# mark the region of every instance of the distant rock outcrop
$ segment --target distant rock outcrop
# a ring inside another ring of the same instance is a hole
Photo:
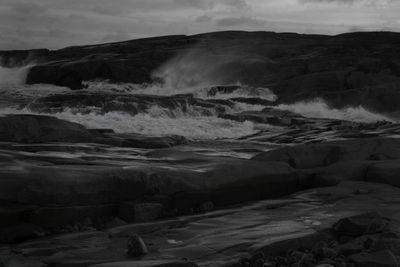
[[[107,44],[70,47],[54,51],[41,50],[23,51],[1,51],[2,65],[9,66],[26,63],[28,59],[37,63],[30,71],[27,78],[27,83],[48,83],[77,89],[82,88],[82,81],[97,79],[107,79],[117,82],[139,83],[152,82],[154,72],[164,66],[187,60],[190,66],[183,64],[177,67],[177,75],[185,75],[193,77],[179,77],[191,81],[194,76],[204,72],[200,79],[205,79],[212,75],[212,82],[220,84],[232,84],[239,81],[250,86],[261,86],[270,88],[277,94],[281,102],[285,103],[322,97],[333,107],[343,107],[349,105],[363,105],[378,112],[393,112],[399,110],[400,96],[399,88],[400,84],[400,34],[389,32],[348,33],[335,36],[313,35],[304,35],[288,33],[230,31],[187,36],[181,35],[141,39]],[[189,66],[192,73],[185,71]],[[165,75],[172,74],[166,70]]]

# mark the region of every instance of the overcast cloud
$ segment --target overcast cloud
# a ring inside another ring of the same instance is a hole
[[[152,36],[176,34],[193,34],[212,31],[231,30],[259,30],[285,32],[335,34],[352,31],[383,30],[400,31],[400,0],[395,0],[0,0],[0,49],[48,48],[53,49],[74,45],[88,44],[117,41]]]

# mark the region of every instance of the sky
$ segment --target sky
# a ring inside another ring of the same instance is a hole
[[[187,35],[213,31],[236,30],[289,32],[326,34],[330,35],[354,31],[400,31],[400,0],[0,0],[0,50],[43,48],[56,49],[68,46],[101,43],[164,35],[183,34]]]

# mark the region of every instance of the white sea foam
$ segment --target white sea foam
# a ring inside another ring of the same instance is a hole
[[[368,110],[361,106],[355,107],[349,107],[341,109],[337,109],[329,107],[324,100],[318,98],[312,101],[305,101],[299,102],[292,104],[281,104],[274,108],[291,111],[297,113],[306,117],[315,118],[323,118],[345,120],[347,121],[364,122],[370,123],[380,121],[394,121],[388,117]]]
[[[99,113],[94,110],[88,114],[76,113],[69,109],[54,114],[36,113],[27,109],[19,110],[11,108],[5,108],[0,110],[0,115],[11,114],[33,114],[50,115],[62,119],[82,124],[88,128],[109,128],[118,133],[128,133],[132,132],[155,136],[168,135],[172,134],[185,136],[190,139],[207,139],[230,138],[237,138],[255,133],[261,129],[255,124],[249,121],[243,122],[238,122],[224,119],[213,116],[201,116],[192,112],[186,113],[176,110],[171,111],[162,109],[154,106],[145,113],[140,113],[134,116],[121,112],[115,112]],[[263,130],[269,126],[260,126]]]
[[[93,113],[85,114],[74,114],[70,112],[55,113],[56,117],[80,123],[90,128],[111,128],[117,132],[132,132],[150,135],[169,135],[171,134],[182,135],[188,138],[201,139],[234,138],[251,134],[257,131],[253,123],[249,122],[238,122],[227,120],[212,116],[190,117],[179,117],[175,118],[165,117],[155,117],[145,113],[141,113],[134,116],[131,116],[125,113],[115,112],[109,112],[102,115]]]
[[[65,109],[61,112],[53,114],[47,114],[63,119],[79,123],[89,128],[109,128],[119,133],[134,132],[149,135],[167,135],[171,134],[182,135],[188,138],[199,139],[236,138],[253,134],[259,131],[274,127],[267,125],[262,125],[247,121],[239,122],[218,118],[218,110],[209,108],[187,105],[171,110],[157,106],[153,106],[135,115],[117,111],[103,112],[99,108],[89,107],[79,110]],[[230,93],[217,92],[214,96],[207,95],[211,87],[197,87],[177,88],[169,86],[156,84],[150,85],[122,84],[111,83],[106,81],[93,81],[86,83],[88,91],[100,93],[117,93],[159,95],[172,95],[186,93],[191,93],[194,97],[206,99],[229,99],[238,97],[251,98],[255,97],[272,101],[276,100],[276,96],[268,88],[251,88],[244,86]],[[0,68],[0,114],[39,114],[29,111],[29,103],[35,101],[36,98],[46,96],[53,93],[61,94],[71,92],[68,88],[46,85],[23,85],[29,66],[15,69]],[[390,121],[388,117],[369,111],[362,107],[351,107],[343,109],[332,109],[321,99],[307,102],[300,102],[289,105],[280,105],[275,108],[295,112],[307,117],[327,118],[353,121],[372,122],[385,120]],[[230,107],[225,106],[225,113],[233,113],[252,110],[253,111],[261,111],[266,106],[241,103],[236,103]],[[15,107],[19,106],[10,103],[25,104],[27,108],[20,110]]]
[[[244,98],[258,98],[270,101],[276,101],[277,97],[270,89],[261,87],[255,88],[240,85],[240,83],[234,85],[240,88],[229,93],[225,93],[217,92],[214,96],[209,96],[208,93],[213,86],[199,87],[189,87],[183,88],[171,87],[167,85],[157,84],[141,84],[119,83],[115,83],[105,80],[95,80],[93,81],[85,81],[84,84],[87,91],[102,92],[111,93],[109,92],[153,95],[170,96],[180,94],[192,94],[195,98],[210,99],[221,99]]]

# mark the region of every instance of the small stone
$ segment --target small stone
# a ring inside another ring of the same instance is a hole
[[[327,248],[327,244],[324,242],[319,242],[311,249],[313,250],[311,250],[313,254],[316,258],[320,259],[324,258],[324,249]]]
[[[286,258],[279,256],[276,257],[272,260],[275,262],[275,266],[286,266],[287,264]]]
[[[313,266],[314,261],[314,257],[313,254],[309,253],[306,254],[305,253],[299,262],[300,266],[305,267]]]
[[[287,260],[289,264],[292,263],[296,263],[298,262],[303,258],[304,254],[304,253],[294,250],[296,251],[292,251],[288,253]]]
[[[253,262],[252,266],[255,267],[263,267],[264,265],[264,259],[260,259],[262,258],[258,259],[257,260]]]
[[[127,245],[127,254],[131,256],[142,256],[147,254],[148,252],[148,250],[144,242],[141,237],[137,235],[133,235],[128,238]]]
[[[326,248],[328,247],[324,248],[323,249],[323,254],[322,258],[325,258],[330,259],[335,258],[338,254],[336,250],[331,248]]]
[[[252,263],[258,260],[259,259],[260,259],[264,260],[265,256],[263,252],[258,252],[260,253],[257,253],[251,256],[250,258],[250,262],[252,262]]]
[[[339,252],[344,255],[351,255],[363,251],[365,247],[365,243],[367,240],[367,238],[365,237],[359,237],[348,242],[340,245],[338,247]]]
[[[338,247],[339,243],[335,240],[332,241],[328,243],[330,244],[328,245],[330,248],[334,248]]]

